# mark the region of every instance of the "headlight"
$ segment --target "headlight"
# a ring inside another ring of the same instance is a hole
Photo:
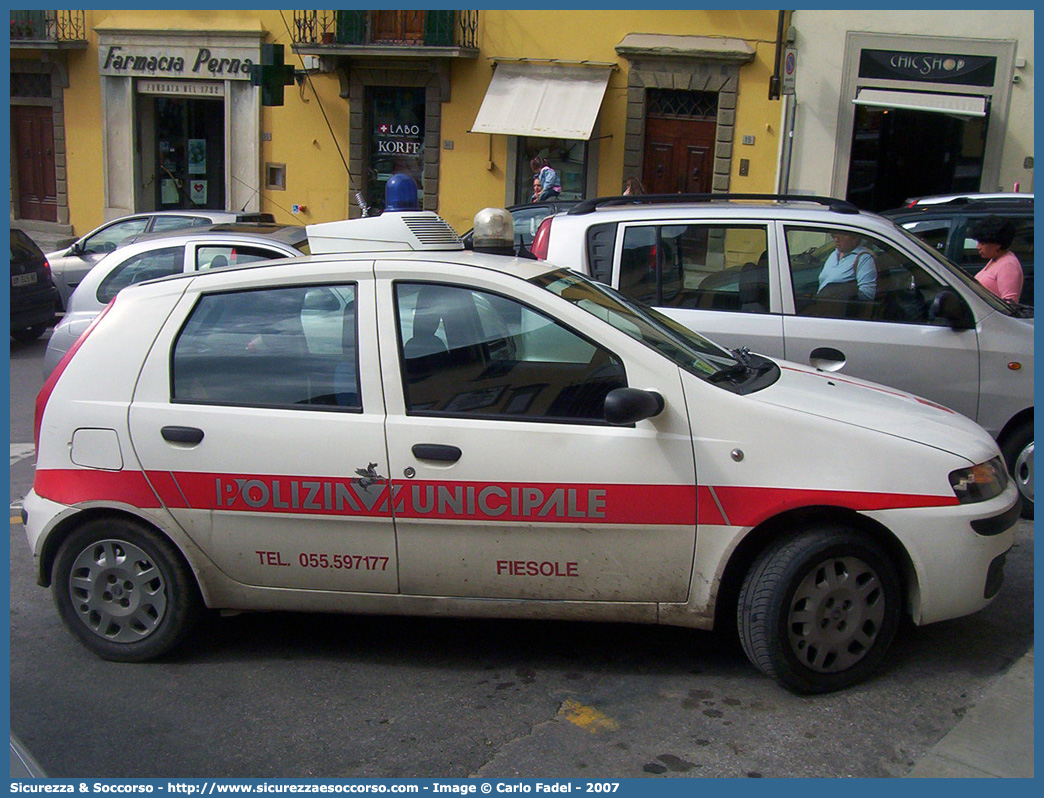
[[[1008,484],[1008,474],[1001,458],[997,457],[985,463],[951,472],[948,478],[960,504],[974,503],[988,500],[1002,493]]]

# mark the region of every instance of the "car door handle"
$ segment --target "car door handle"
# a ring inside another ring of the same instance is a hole
[[[459,460],[462,455],[462,450],[456,446],[431,444],[415,444],[412,448],[412,452],[417,459],[444,462],[455,462]]]
[[[194,444],[200,443],[204,439],[204,434],[203,430],[193,427],[175,426],[166,426],[161,429],[161,436],[169,442],[175,443]]]
[[[837,349],[830,347],[820,347],[813,350],[810,354],[809,359],[810,365],[818,369],[830,372],[837,371],[844,367],[847,359],[844,353]]]

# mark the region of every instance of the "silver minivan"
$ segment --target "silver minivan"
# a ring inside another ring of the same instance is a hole
[[[544,220],[531,248],[538,257],[585,272],[721,343],[816,367],[842,380],[848,374],[908,391],[974,419],[997,439],[1024,498],[1024,516],[1033,517],[1034,328],[1032,310],[997,298],[937,252],[890,221],[837,199],[797,196],[783,198],[732,195],[650,195],[589,200]],[[873,285],[823,285],[824,268],[835,249],[835,236],[854,238],[872,263]]]

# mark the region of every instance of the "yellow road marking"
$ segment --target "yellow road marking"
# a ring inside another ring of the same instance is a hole
[[[560,708],[559,713],[567,720],[575,725],[592,733],[597,733],[601,731],[611,731],[619,729],[620,725],[617,721],[592,707],[584,705],[572,699],[567,699]]]

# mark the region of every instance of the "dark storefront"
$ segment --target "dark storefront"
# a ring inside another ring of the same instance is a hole
[[[855,110],[847,185],[847,198],[859,207],[874,211],[897,207],[911,196],[981,191],[991,106],[989,92],[996,79],[996,57],[871,49],[865,49],[860,53]]]
[[[155,208],[164,210],[192,208],[224,209],[225,205],[224,188],[224,104],[221,99],[196,99],[184,97],[155,97],[143,102],[143,113],[153,113],[155,122]]]

